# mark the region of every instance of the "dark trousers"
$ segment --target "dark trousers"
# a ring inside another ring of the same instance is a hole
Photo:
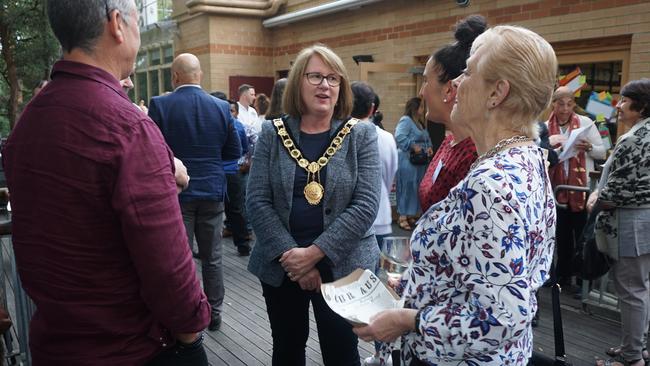
[[[190,345],[186,345],[178,343],[173,347],[163,351],[152,360],[145,365],[148,366],[209,366],[202,339]]]
[[[585,211],[577,212],[573,212],[568,208],[565,209],[557,207],[557,214],[556,238],[557,258],[557,273],[558,283],[565,285],[569,284],[571,278],[579,269],[573,267],[572,262],[576,249],[576,244],[580,239],[583,230],[586,223],[587,215]]]
[[[303,291],[296,282],[291,281],[286,276],[280,287],[275,287],[262,283],[263,293],[271,326],[273,346],[272,366],[302,366],[306,365],[305,354],[305,349],[309,334],[309,304],[312,303],[317,327],[323,361],[325,366],[360,366],[357,337],[352,331],[352,326],[328,307],[320,293],[313,291]],[[331,281],[331,274],[329,278],[324,278],[323,282]]]
[[[195,236],[197,242],[199,255],[201,262],[204,291],[210,304],[213,317],[220,314],[222,310],[225,292],[223,279],[222,246],[221,240],[223,219],[224,203],[222,202],[207,200],[197,200],[189,202],[181,202],[181,209],[188,239],[188,243],[192,243]]]
[[[245,245],[247,240],[246,238],[248,234],[247,225],[247,221],[244,215],[245,191],[244,181],[241,173],[238,172],[233,174],[226,174],[227,186],[227,199],[225,203],[225,213],[228,227],[232,233],[234,244],[237,246]]]

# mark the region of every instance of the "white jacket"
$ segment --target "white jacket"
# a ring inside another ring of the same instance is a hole
[[[396,143],[392,134],[383,130],[376,125],[379,158],[381,170],[381,189],[380,202],[377,216],[373,224],[376,235],[386,235],[392,233],[392,213],[389,196],[398,166],[398,159]]]

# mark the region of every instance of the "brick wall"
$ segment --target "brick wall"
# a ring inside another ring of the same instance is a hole
[[[209,55],[204,86],[213,89],[225,89],[228,75],[273,76],[279,70],[285,70],[300,49],[316,42],[325,43],[340,55],[353,79],[359,79],[359,67],[351,60],[354,54],[372,54],[376,63],[413,65],[442,45],[452,41],[451,27],[460,19],[470,14],[480,13],[486,16],[491,25],[503,23],[522,25],[536,31],[552,43],[570,40],[594,39],[622,35],[631,35],[629,80],[650,76],[650,0],[473,0],[468,8],[459,8],[452,0],[385,0],[359,9],[330,14],[281,27],[266,29],[261,25],[261,19],[223,16],[217,15],[190,17],[182,14],[182,0],[175,0],[175,15],[179,23],[180,36],[175,40],[176,51]],[[416,94],[416,77],[411,74],[375,74],[369,75],[368,80],[381,95],[386,124],[391,131],[401,114],[405,101]],[[289,0],[283,11],[296,11],[327,2],[323,0]]]

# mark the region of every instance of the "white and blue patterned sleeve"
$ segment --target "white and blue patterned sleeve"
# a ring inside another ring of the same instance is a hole
[[[416,348],[427,353],[419,355],[420,359],[474,359],[483,363],[499,362],[498,357],[494,351],[522,337],[528,330],[528,324],[534,314],[530,314],[532,292],[529,277],[529,261],[527,248],[530,237],[521,216],[531,217],[541,213],[534,210],[524,210],[525,202],[531,199],[530,182],[522,176],[520,167],[501,165],[498,169],[494,167],[475,171],[454,189],[444,204],[437,207],[437,211],[427,218],[431,220],[423,225],[424,231],[416,235],[416,239],[439,248],[425,251],[428,258],[416,258],[425,253],[414,253],[414,260],[429,262],[428,266],[413,267],[413,276],[421,276],[421,286],[435,282],[435,292],[423,296],[431,296],[428,306],[420,307],[418,333],[422,335],[419,341],[424,342]]]

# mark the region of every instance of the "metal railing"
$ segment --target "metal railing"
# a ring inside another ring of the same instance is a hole
[[[23,290],[16,268],[14,253],[11,238],[11,223],[10,215],[8,212],[6,217],[0,220],[0,256],[1,282],[0,289],[2,292],[2,304],[10,315],[13,323],[12,327],[2,335],[6,351],[4,359],[6,365],[31,365],[31,357],[29,349],[29,323],[33,314],[35,309],[35,305]]]
[[[610,276],[611,271],[596,280],[591,281],[583,280],[581,290],[582,310],[588,313],[592,313],[597,312],[607,317],[611,317],[608,313],[620,313],[619,304],[617,295],[613,291]],[[559,185],[554,188],[554,195],[557,199],[557,193],[562,190],[582,192],[589,194],[592,190],[588,187],[566,185]],[[556,198],[556,205],[561,208],[567,208],[566,204],[558,203]]]

